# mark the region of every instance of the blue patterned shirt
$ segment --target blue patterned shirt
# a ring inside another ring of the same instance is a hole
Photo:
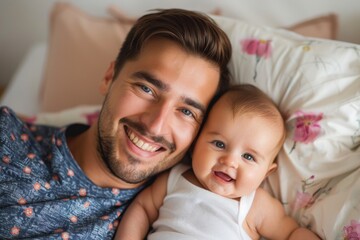
[[[100,188],[90,181],[73,158],[66,143],[66,136],[83,131],[86,125],[71,125],[65,129],[24,123],[20,120],[16,116],[9,108],[1,107],[0,112],[0,239],[24,238],[39,239],[111,239],[115,232],[121,214],[134,196],[141,189]]]

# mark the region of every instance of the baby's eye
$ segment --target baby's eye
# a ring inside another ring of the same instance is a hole
[[[255,160],[253,156],[247,153],[245,153],[241,155],[243,156],[242,157],[246,159],[246,160],[253,161]]]
[[[213,143],[212,144],[216,146],[216,147],[221,149],[225,149],[225,144],[221,141],[215,140],[211,142]]]

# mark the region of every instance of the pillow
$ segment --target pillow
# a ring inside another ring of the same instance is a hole
[[[53,126],[62,127],[74,123],[78,123],[90,125],[94,124],[97,120],[101,109],[101,105],[80,105],[78,106],[59,111],[55,112],[43,112],[33,116],[27,116],[19,114],[17,115],[26,122],[36,124],[49,125]]]
[[[54,112],[81,105],[89,105],[102,103],[103,98],[98,91],[98,87],[110,62],[115,59],[126,35],[136,19],[129,17],[124,14],[114,5],[110,5],[109,12],[114,18],[104,18],[91,16],[69,3],[56,3],[51,13],[50,26],[50,34],[48,42],[48,51],[45,69],[41,85],[40,108],[40,112]],[[290,28],[294,31],[299,31],[303,34],[311,34],[307,30],[320,28],[324,28],[332,26],[330,23],[335,23],[336,18],[331,15],[301,23]],[[313,31],[311,33],[317,32],[319,37],[328,37],[329,30]],[[220,9],[215,9],[212,14],[221,14]]]
[[[336,39],[337,35],[338,27],[338,22],[337,15],[335,14],[329,14],[304,21],[287,28],[287,29],[295,32],[302,35],[310,37],[313,37],[329,39]]]
[[[309,38],[284,30],[252,25],[245,22],[218,16],[212,16],[228,35],[233,47],[233,55],[229,66],[233,79],[233,83],[247,83],[255,85],[269,95],[279,106],[285,117],[287,129],[287,138],[278,157],[278,170],[266,180],[265,187],[281,200],[288,214],[296,218],[301,225],[311,228],[324,239],[347,239],[354,232],[359,234],[360,220],[360,82],[360,45],[316,38]]]
[[[129,30],[132,24],[108,18],[103,18],[90,16],[71,4],[65,3],[56,3],[52,11],[50,22],[50,34],[48,42],[48,52],[44,75],[42,81],[40,101],[40,112],[51,112],[63,110],[72,107],[85,104],[89,105],[102,103],[102,97],[98,90],[99,86],[107,68],[111,61],[115,60],[123,41]]]
[[[337,15],[332,13],[327,15],[317,17],[300,22],[292,26],[285,28],[289,30],[305,36],[329,39],[336,39],[338,22]],[[134,23],[136,20],[136,18],[128,16],[124,13],[115,5],[110,5],[109,10],[110,14],[117,19],[123,22]],[[217,8],[210,14],[214,15],[221,16],[221,8]]]

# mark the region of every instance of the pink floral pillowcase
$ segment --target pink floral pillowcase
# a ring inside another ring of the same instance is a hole
[[[286,141],[278,157],[278,171],[269,177],[265,185],[283,204],[288,213],[294,217],[303,225],[312,229],[325,239],[349,239],[353,236],[360,236],[360,176],[360,46],[343,42],[304,37],[284,30],[252,25],[242,21],[216,16],[212,17],[223,28],[230,38],[233,48],[233,56],[229,67],[235,83],[249,83],[258,87],[268,94],[277,103],[284,114],[288,131]]]

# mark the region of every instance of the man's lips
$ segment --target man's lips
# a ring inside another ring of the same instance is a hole
[[[126,131],[125,131],[127,135],[131,142],[139,148],[144,151],[151,152],[155,152],[161,150],[159,149],[163,149],[161,145],[160,147],[159,145],[152,142],[146,141],[145,139],[138,135],[130,129],[129,128],[125,128]]]
[[[161,151],[170,150],[168,151],[173,152],[177,149],[176,148],[175,144],[168,141],[162,136],[153,136],[149,134],[145,126],[136,122],[130,120],[126,118],[123,118],[119,120],[119,124],[123,124],[124,128],[125,131],[129,139],[129,141],[138,147],[139,146],[137,145],[144,146],[142,145],[146,143],[151,146],[156,148],[158,149],[154,151]],[[138,138],[138,140],[133,139],[130,138],[131,131],[134,135],[134,136]],[[139,142],[139,143],[140,144],[136,145],[136,143],[132,141],[135,140],[137,141],[140,140],[144,143]]]
[[[234,179],[227,174],[223,172],[219,171],[215,171],[214,174],[219,178],[226,182],[230,182],[234,180]]]

